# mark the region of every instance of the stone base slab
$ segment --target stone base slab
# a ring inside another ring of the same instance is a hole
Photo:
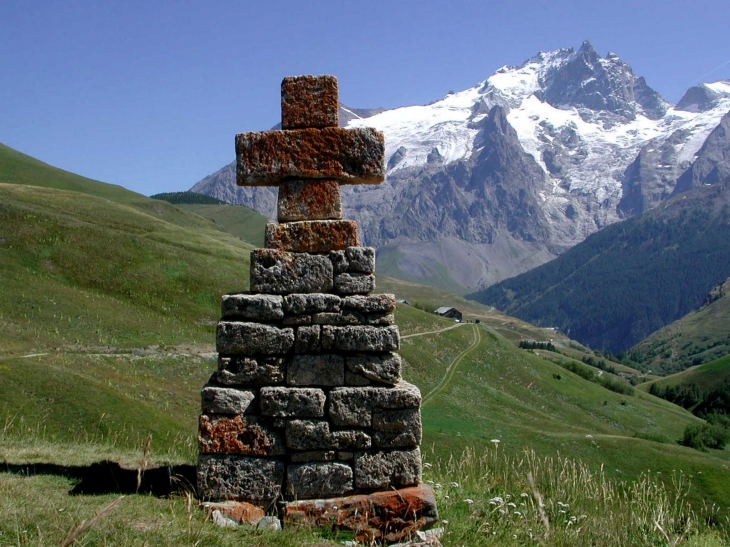
[[[434,492],[429,486],[421,484],[417,486],[395,490],[346,497],[289,502],[283,506],[283,519],[285,526],[298,526],[332,528],[354,531],[357,542],[367,544],[376,541],[385,541],[391,543],[406,540],[415,535],[416,531],[432,526],[439,519]]]

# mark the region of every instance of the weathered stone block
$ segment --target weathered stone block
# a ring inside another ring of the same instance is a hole
[[[366,449],[371,447],[371,437],[362,431],[347,430],[330,431],[329,422],[322,420],[290,420],[286,427],[286,444],[289,449],[305,451],[320,450],[335,450]]]
[[[306,76],[285,77],[282,81],[281,88],[281,99],[282,129],[337,127],[339,122],[338,111],[338,86],[336,77],[327,75],[319,76],[304,75]]]
[[[314,314],[311,321],[316,324],[329,325],[358,325],[365,324],[366,320],[364,316],[358,312],[353,311],[347,311],[332,313],[322,313]]]
[[[280,435],[256,416],[250,416],[200,415],[199,420],[198,439],[200,453],[237,454],[251,456],[277,456],[285,453],[284,443]]]
[[[395,450],[372,452],[363,452],[356,454],[355,463],[355,484],[356,488],[377,489],[387,489],[415,485],[421,481],[422,467],[420,451],[417,447],[410,450]]]
[[[236,135],[237,184],[241,186],[268,186],[277,185],[283,180],[289,178],[314,179],[336,179],[342,184],[377,184],[383,181],[385,174],[383,133],[371,128],[342,129],[337,127],[244,133]]]
[[[297,328],[296,332],[294,349],[296,354],[307,353],[318,353],[321,349],[321,327],[318,325],[312,325],[310,326],[301,326]]]
[[[367,314],[387,314],[393,312],[396,307],[396,299],[394,294],[372,294],[370,295],[360,295],[348,296],[342,299],[341,305],[343,309],[352,309]]]
[[[316,528],[348,530],[354,532],[356,541],[362,544],[368,544],[385,542],[392,543],[409,540],[417,530],[427,528],[437,522],[439,517],[437,510],[434,492],[429,486],[420,485],[392,491],[378,492],[371,494],[328,499],[293,501],[285,504],[283,520],[286,526],[304,526]]]
[[[333,275],[332,264],[328,257],[301,253],[292,253],[271,249],[256,249],[251,252],[250,286],[252,291],[257,292],[276,294],[303,293],[316,293],[329,292],[333,286]]]
[[[336,292],[343,295],[368,294],[375,290],[375,278],[372,274],[349,273],[334,274],[334,287]]]
[[[347,272],[357,272],[371,274],[375,272],[375,249],[371,247],[352,246],[346,249],[345,253],[348,263]]]
[[[220,321],[217,326],[216,341],[217,351],[222,354],[233,355],[237,354],[249,356],[285,354],[294,345],[294,331],[290,328],[280,328],[270,325],[256,323],[227,321]]]
[[[364,386],[368,386],[372,383],[367,378],[358,373],[353,373],[346,369],[345,372],[345,386],[357,386],[361,387]]]
[[[281,224],[273,223],[267,223],[265,231],[265,248],[274,249],[296,253],[323,253],[335,249],[340,249],[357,244],[358,236],[357,222],[348,220],[314,220],[310,221],[290,222]]]
[[[218,356],[218,370],[214,375],[215,380],[220,384],[231,385],[253,384],[257,385],[282,383],[285,377],[284,362],[283,357],[261,357],[255,358],[239,356]]]
[[[397,384],[401,380],[402,360],[399,354],[393,353],[386,353],[382,354],[364,354],[348,355],[346,358],[346,367],[349,372],[360,374],[366,378],[375,382],[384,384],[393,385]]]
[[[329,253],[329,258],[333,265],[333,271],[336,273],[341,273],[346,272],[349,265],[345,253],[345,249],[341,250],[334,250]]]
[[[287,469],[287,494],[295,499],[308,499],[342,495],[353,489],[353,471],[349,465],[335,462],[315,462],[290,465]]]
[[[385,327],[365,326],[334,326],[324,325],[322,329],[321,337],[323,350],[331,350],[361,352],[386,352],[398,350],[400,340],[398,327],[394,325]]]
[[[344,385],[345,358],[341,355],[333,354],[315,354],[295,355],[288,364],[287,369],[287,376],[286,380],[288,385],[311,386],[340,386]]]
[[[365,318],[365,324],[369,325],[378,326],[384,326],[391,325],[395,323],[395,318],[393,314],[369,314],[364,316]]]
[[[284,479],[285,469],[283,462],[271,459],[254,458],[234,455],[211,455],[201,454],[198,460],[197,474],[199,498],[211,500],[227,500],[244,501],[266,507],[272,505],[280,495]]]
[[[287,326],[312,325],[313,319],[312,315],[301,315],[299,316],[293,316],[285,317],[282,322],[282,325]]]
[[[284,301],[283,305],[286,315],[296,315],[329,312],[338,312],[340,309],[341,298],[335,294],[312,293],[310,294],[290,294],[284,297]]]
[[[381,448],[395,448],[416,447],[420,445],[422,437],[422,429],[420,409],[388,410],[373,413],[373,428],[375,432],[373,436],[373,445]]]
[[[290,460],[294,463],[302,463],[318,461],[332,461],[336,459],[337,453],[332,450],[327,451],[319,450],[320,451],[292,452],[290,455]]]
[[[277,217],[279,222],[286,222],[312,220],[338,220],[342,218],[341,200],[339,183],[335,180],[307,180],[295,179],[282,181],[279,186],[277,206]]]
[[[251,294],[231,294],[222,296],[222,317],[226,319],[252,319],[260,321],[278,321],[284,317],[282,296],[276,295]]]
[[[372,423],[372,415],[373,409],[397,410],[411,408],[419,408],[421,403],[421,394],[417,387],[402,380],[393,387],[376,387],[372,386],[356,388],[352,387],[334,388],[329,395],[329,417],[334,426],[344,426],[370,427]]]
[[[260,407],[262,416],[282,417],[315,418],[324,416],[324,412],[326,397],[325,393],[320,389],[310,388],[265,387],[260,389]]]
[[[208,383],[205,385],[201,392],[202,408],[202,414],[249,414],[255,412],[255,405],[252,404],[256,397],[256,392],[252,390],[234,389]]]

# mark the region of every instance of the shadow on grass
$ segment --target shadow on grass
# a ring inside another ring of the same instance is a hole
[[[47,463],[23,464],[0,463],[0,471],[26,476],[39,475],[51,475],[67,477],[78,481],[69,494],[150,494],[160,497],[189,492],[196,494],[196,465],[157,466],[144,469],[130,468],[113,461],[100,461],[87,466],[65,466]]]

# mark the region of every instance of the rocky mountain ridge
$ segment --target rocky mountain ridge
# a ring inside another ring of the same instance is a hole
[[[505,66],[475,86],[428,105],[370,111],[341,108],[341,122],[350,127],[371,126],[385,132],[388,175],[383,185],[343,188],[344,215],[360,222],[364,243],[378,247],[382,273],[436,285],[459,285],[463,290],[484,287],[544,263],[611,223],[645,212],[681,190],[725,180],[730,169],[730,142],[724,117],[730,110],[730,81],[702,84],[690,89],[676,106],[666,101],[614,53],[601,57],[587,41],[576,51],[572,47],[535,55],[518,67]],[[231,164],[193,186],[192,190],[231,202],[244,204],[272,217],[277,193],[273,188],[236,188]]]

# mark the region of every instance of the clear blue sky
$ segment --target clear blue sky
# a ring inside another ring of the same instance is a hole
[[[394,0],[282,1],[81,1],[3,0],[0,4],[0,142],[61,168],[147,194],[183,190],[234,159],[234,133],[271,128],[279,119],[279,87],[282,76],[308,73],[337,75],[342,102],[353,107],[387,107],[427,103],[483,80],[500,66],[518,64],[539,51],[578,46],[588,38],[601,55],[614,51],[668,100],[676,102],[687,88],[696,83],[730,78],[730,0],[678,1],[503,0],[401,1]]]

